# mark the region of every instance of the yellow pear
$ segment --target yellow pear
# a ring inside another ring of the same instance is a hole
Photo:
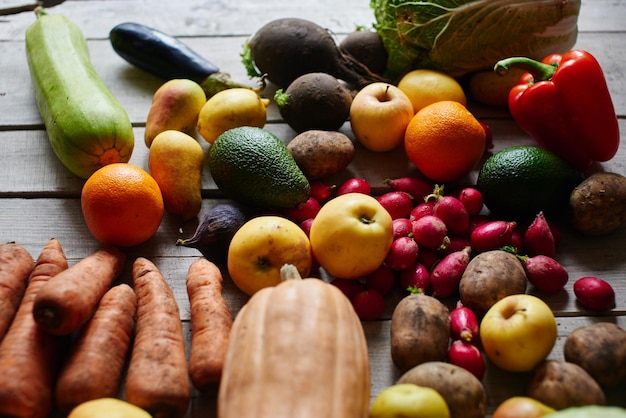
[[[149,157],[149,170],[161,189],[166,211],[171,214],[180,217],[184,221],[194,218],[200,211],[202,202],[201,187],[204,158],[203,149],[196,139],[185,133],[174,130],[166,130],[155,137],[150,148]]]
[[[174,79],[166,82],[158,88],[153,97],[153,101],[148,114],[146,122],[146,127],[144,135],[146,146],[150,147],[155,137],[160,133],[167,130],[177,130],[186,133],[191,134],[195,128],[197,123],[199,113],[206,101],[206,95],[200,84],[188,79]]]
[[[67,418],[151,418],[151,415],[146,411],[134,405],[119,399],[113,398],[99,398],[81,403],[72,410]]]

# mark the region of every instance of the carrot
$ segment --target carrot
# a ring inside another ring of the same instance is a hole
[[[125,396],[127,401],[146,410],[155,418],[183,417],[190,401],[190,387],[183,334],[179,308],[173,293],[163,275],[153,263],[145,258],[139,257],[134,261],[132,269],[133,282],[138,302],[135,339],[127,372],[125,386]]]
[[[111,286],[115,278],[121,273],[126,257],[124,253],[115,247],[106,247],[89,255],[51,279],[40,290],[36,297],[33,312],[36,322],[45,330],[56,335],[67,335],[77,330],[89,320],[103,295]]]
[[[102,298],[92,318],[86,323],[85,327],[74,344],[56,382],[55,394],[56,404],[61,413],[67,415],[74,407],[86,401],[100,398],[117,396],[122,378],[122,375],[134,332],[137,304],[135,292],[129,285],[123,283],[109,289]]]
[[[5,243],[0,245],[0,341],[6,333],[15,315],[25,291],[27,284],[28,278],[34,267],[35,261],[28,251],[23,247],[14,243]]]
[[[213,263],[205,258],[199,258],[190,265],[186,280],[187,291],[190,303],[192,332],[189,363],[189,371],[190,377],[195,387],[202,391],[206,391],[220,381],[231,328],[233,320],[230,310],[223,296],[222,291],[223,278],[219,268]]]
[[[0,346],[0,416],[40,418],[48,417],[53,409],[53,389],[55,378],[61,364],[62,354],[66,345],[66,338],[52,335],[40,329],[35,322],[32,313],[34,300],[39,289],[53,277],[68,268],[67,260],[60,244],[56,239],[51,239],[42,250],[31,273],[27,287],[14,319]]]

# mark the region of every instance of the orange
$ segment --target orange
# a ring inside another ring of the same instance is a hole
[[[154,235],[161,223],[164,213],[164,204],[160,188],[155,180],[145,170],[128,163],[113,163],[100,168],[91,175],[84,184],[81,194],[81,207],[85,221],[90,232],[97,240],[105,244],[129,247],[145,242]]]
[[[486,147],[486,133],[484,127],[461,103],[454,101],[439,101],[426,106],[416,113],[409,123],[405,132],[405,149],[407,156],[420,172],[432,180],[443,183],[459,180],[473,170],[481,159]]]

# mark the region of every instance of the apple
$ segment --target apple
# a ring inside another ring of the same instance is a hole
[[[513,396],[500,403],[493,413],[491,418],[538,418],[551,413],[556,412],[556,410],[533,398],[526,396]]]
[[[542,300],[535,296],[527,294],[515,294],[504,297],[491,306],[482,319],[480,326],[480,332],[481,342],[486,355],[495,365],[504,370],[514,372],[526,372],[531,370],[549,355],[557,339],[557,324],[553,313],[549,306]]]
[[[333,198],[323,205],[311,224],[310,235],[310,242],[314,258],[327,273],[337,278],[350,279],[360,278],[373,272],[381,266],[391,246],[393,235],[392,219],[388,212],[374,197],[361,193],[347,193]]]
[[[355,137],[365,148],[375,152],[385,152],[396,148],[403,143],[405,130],[414,114],[413,105],[409,98],[404,92],[394,85],[382,82],[374,82],[362,88],[354,97],[350,109],[350,124]]]
[[[313,265],[313,261],[310,242],[306,233],[299,225],[284,217],[271,215],[263,215],[248,220],[234,235],[228,249],[227,262],[228,273],[238,288],[248,295],[252,295],[262,288],[273,286],[281,282],[280,268],[285,264],[293,264],[297,269],[302,277],[307,277],[311,272]]]
[[[450,418],[450,413],[449,408],[443,397],[435,389],[410,383],[398,383],[384,389],[377,395],[372,404],[370,412],[369,418]]]

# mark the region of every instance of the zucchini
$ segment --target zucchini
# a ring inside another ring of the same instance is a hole
[[[184,78],[200,83],[210,75],[218,72],[219,68],[204,58],[178,39],[155,29],[138,23],[126,22],[113,27],[109,34],[110,43],[117,54],[131,64],[154,75],[158,76],[166,80]]]
[[[42,9],[37,9],[35,22],[28,27],[25,35],[27,59],[37,105],[42,118],[53,150],[58,158],[71,172],[80,177],[87,178],[99,168],[107,164],[117,162],[129,162],[134,146],[134,137],[131,123],[125,110],[107,88],[97,74],[90,60],[87,43],[79,27],[62,15],[49,15]]]

